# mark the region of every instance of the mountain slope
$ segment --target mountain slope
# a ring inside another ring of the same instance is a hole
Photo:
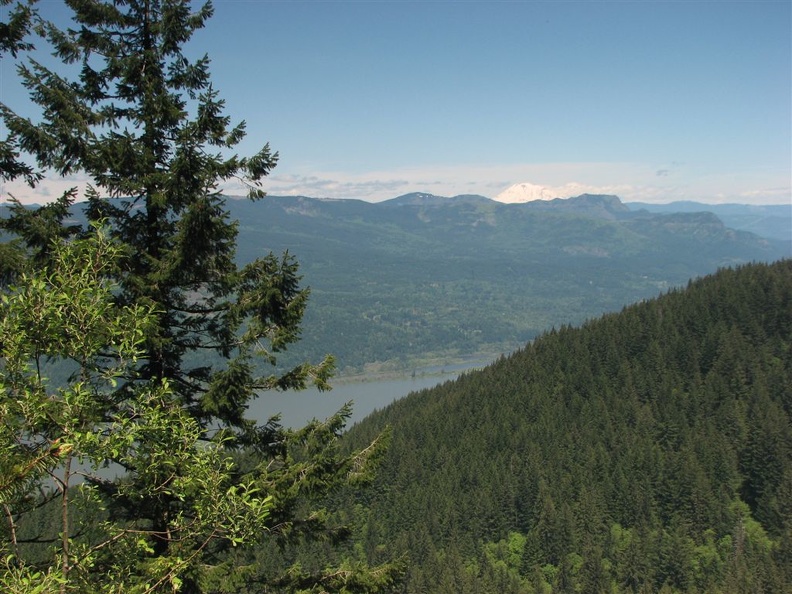
[[[374,487],[355,501],[365,527],[357,538],[371,559],[404,554],[411,560],[404,592],[543,592],[689,592],[783,592],[792,587],[792,260],[774,264],[745,266],[696,281],[686,288],[574,328],[566,327],[543,336],[510,357],[434,389],[413,394],[368,417],[349,432],[350,443],[359,443],[389,425],[394,438]]]
[[[710,212],[717,216],[730,228],[751,232],[764,237],[792,242],[792,204],[780,205],[707,204],[683,201],[666,204],[626,203],[632,211],[645,210],[651,213],[661,213],[665,214],[674,213]]]

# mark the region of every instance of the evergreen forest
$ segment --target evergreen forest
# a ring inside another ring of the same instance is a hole
[[[413,394],[366,418],[348,433],[348,444],[360,444],[389,425],[393,438],[375,482],[369,490],[347,494],[343,510],[359,519],[358,543],[370,560],[401,555],[409,564],[402,592],[493,593],[740,593],[792,591],[792,260],[722,270],[664,295],[578,326],[553,329],[512,355],[430,390]]]

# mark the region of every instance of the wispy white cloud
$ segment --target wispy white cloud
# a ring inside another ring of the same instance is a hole
[[[83,197],[90,181],[86,176],[77,176],[59,177],[49,176],[42,180],[39,184],[32,188],[23,181],[19,179],[11,181],[0,181],[0,202],[8,202],[13,196],[23,204],[45,204],[53,201],[72,189],[76,188],[78,193],[77,200]]]
[[[742,192],[738,195],[742,198],[748,201],[758,203],[757,200],[769,200],[773,202],[778,202],[784,204],[790,204],[792,201],[792,193],[789,187],[778,187],[776,188],[769,188],[750,190]]]
[[[525,182],[559,190],[559,195],[574,195],[584,193],[615,194],[627,203],[635,201],[661,203],[683,200],[690,200],[709,203],[790,204],[792,200],[792,187],[788,171],[762,171],[732,172],[727,175],[697,171],[689,165],[678,163],[655,164],[585,162],[581,163],[539,163],[496,165],[443,165],[360,172],[333,170],[326,171],[276,170],[264,183],[264,189],[271,195],[301,195],[326,198],[351,198],[377,202],[411,192],[424,191],[443,196],[478,194],[492,198],[514,184]],[[89,181],[83,178],[73,177],[69,179],[47,178],[33,190],[19,181],[0,183],[0,201],[7,201],[11,194],[25,204],[49,202],[72,187],[77,187],[82,195]],[[221,189],[230,195],[243,195],[247,190],[240,184],[229,184]]]
[[[788,172],[750,172],[725,175],[704,174],[683,163],[654,164],[585,162],[581,163],[541,163],[498,165],[475,165],[402,168],[363,173],[338,171],[325,171],[310,175],[277,173],[265,183],[271,195],[292,194],[334,198],[355,198],[370,201],[380,201],[413,191],[424,191],[444,196],[473,193],[493,198],[513,184],[527,182],[560,190],[558,195],[573,195],[585,193],[617,194],[624,202],[637,201],[661,203],[686,200],[714,203],[723,202],[742,202],[760,204],[784,204],[792,202],[792,186],[788,179]]]
[[[391,197],[411,191],[408,187],[410,182],[404,179],[384,179],[365,177],[358,177],[340,174],[307,175],[291,174],[279,175],[275,174],[265,181],[265,189],[269,195],[300,195],[324,198],[356,198],[366,200],[373,196],[380,196]],[[241,184],[230,184],[223,187],[228,194],[244,193],[245,189]]]
[[[325,171],[314,174],[289,173],[275,174],[268,179],[265,185],[270,195],[303,195],[332,198],[355,198],[370,201],[382,201],[408,192],[425,191],[440,195],[477,194],[494,197],[512,184],[527,181],[554,186],[569,184],[570,179],[586,178],[586,183],[576,182],[582,192],[608,188],[611,193],[630,188],[630,184],[606,184],[608,176],[603,174],[603,170],[614,165],[589,163],[579,164],[557,164],[507,165],[476,165],[416,167],[368,172]]]

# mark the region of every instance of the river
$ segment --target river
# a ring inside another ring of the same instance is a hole
[[[263,423],[276,413],[280,413],[283,426],[296,428],[304,425],[312,419],[325,419],[335,413],[347,402],[352,401],[352,414],[346,426],[350,427],[375,410],[382,408],[412,392],[431,387],[455,378],[463,372],[486,365],[490,361],[475,361],[475,362],[416,370],[416,374],[394,379],[351,380],[343,378],[333,382],[333,390],[322,392],[313,388],[298,392],[264,392],[251,405],[247,416]]]

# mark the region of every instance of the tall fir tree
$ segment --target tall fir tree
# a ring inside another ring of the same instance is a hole
[[[3,227],[16,234],[29,257],[46,258],[50,240],[81,231],[63,225],[74,199],[86,199],[88,220],[105,222],[127,253],[116,275],[118,304],[150,307],[156,318],[138,366],[119,390],[130,392],[138,382],[167,381],[182,407],[199,423],[205,437],[254,452],[261,458],[240,480],[255,480],[276,504],[272,517],[278,533],[298,534],[300,525],[315,535],[325,530],[321,515],[308,511],[304,522],[295,517],[299,498],[322,494],[359,475],[379,447],[341,457],[335,446],[349,410],[297,432],[284,431],[275,421],[262,424],[246,417],[247,404],[261,390],[301,389],[311,384],[326,390],[333,368],[333,357],[283,370],[277,368],[279,354],[298,339],[309,290],[300,286],[297,261],[289,254],[268,254],[240,268],[235,259],[237,223],[230,220],[220,188],[231,179],[244,184],[252,201],[263,198],[262,182],[279,158],[266,144],[251,158],[232,154],[245,136],[245,122],[234,125],[224,113],[224,102],[211,83],[208,55],[192,60],[184,47],[214,13],[210,1],[194,9],[189,0],[66,0],[73,17],[69,26],[51,22],[29,5],[17,3],[0,30],[1,50],[15,57],[33,48],[24,34],[33,32],[38,52],[49,46],[59,65],[51,68],[32,53],[17,65],[19,78],[41,113],[35,120],[18,115],[11,107],[0,103],[0,115],[8,133],[2,144],[2,178],[23,178],[33,186],[46,174],[86,176],[92,182],[83,196],[72,190],[53,205],[33,213],[17,205]],[[156,533],[166,534],[167,518],[180,511],[178,499],[161,496],[156,499],[115,498],[121,513],[148,517]],[[154,554],[164,554],[172,543],[164,536],[153,543]],[[290,574],[303,585],[312,578],[294,570]],[[19,260],[4,255],[4,262],[19,265]],[[133,478],[141,469],[127,468]]]
[[[0,0],[0,45],[0,55],[9,55],[14,58],[21,52],[32,49],[32,44],[26,39],[30,32],[35,12],[29,4],[7,0]],[[41,179],[41,175],[29,164],[19,159],[19,153],[14,137],[10,136],[6,139],[0,139],[0,179],[13,179],[21,177],[25,179],[29,185],[33,185]]]

